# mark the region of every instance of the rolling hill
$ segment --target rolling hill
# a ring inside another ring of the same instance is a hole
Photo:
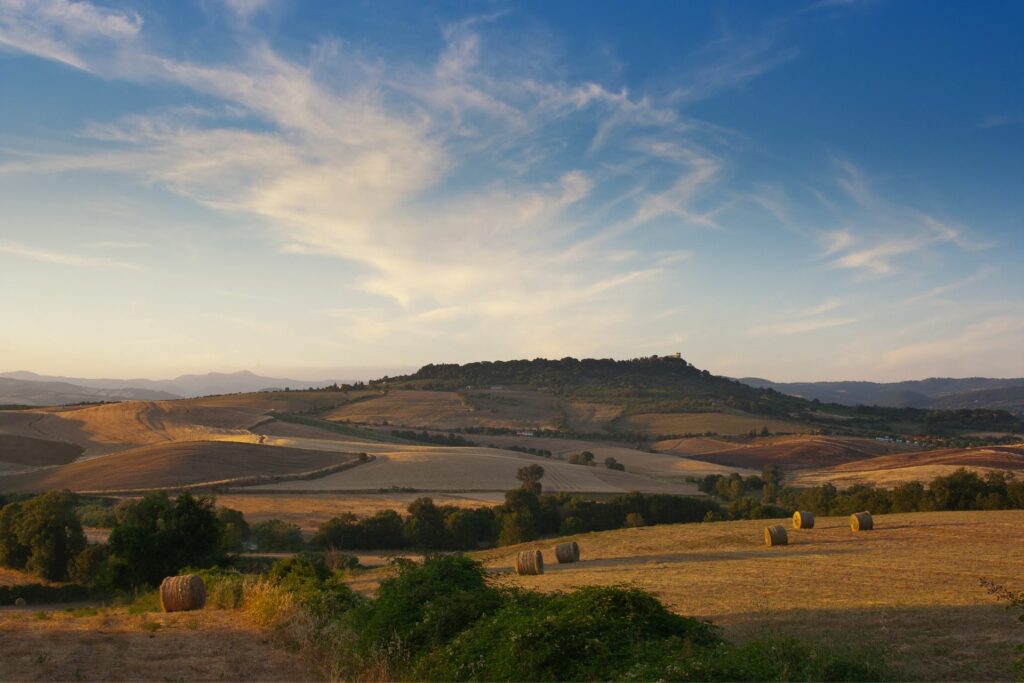
[[[984,408],[1006,410],[1024,416],[1024,378],[997,379],[980,377],[956,379],[952,378],[937,378],[889,383],[882,383],[858,381],[779,383],[759,378],[747,377],[739,381],[758,388],[770,388],[787,395],[851,406],[860,405],[945,409],[961,409]]]

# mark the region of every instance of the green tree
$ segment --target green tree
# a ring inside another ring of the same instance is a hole
[[[279,519],[271,519],[258,522],[252,525],[252,537],[259,549],[264,551],[293,552],[302,550],[304,544],[301,530],[297,525],[285,522]]]
[[[762,474],[762,479],[764,483],[763,492],[763,501],[767,503],[774,503],[783,481],[783,474],[779,466],[773,463],[769,463],[764,466]]]
[[[221,559],[222,529],[214,508],[214,500],[208,497],[195,497],[186,491],[172,501],[163,493],[152,493],[138,501],[118,509],[118,520],[111,532],[109,545],[118,584],[132,586],[145,585],[157,585],[164,577],[174,575],[185,566],[210,567]]]
[[[517,478],[521,483],[521,488],[525,489],[539,495],[542,491],[541,479],[544,475],[544,468],[537,464],[533,464],[520,468],[517,473]]]
[[[415,500],[408,506],[408,516],[405,522],[404,534],[410,545],[420,548],[431,549],[439,549],[447,547],[448,541],[443,514],[430,497],[423,497]]]
[[[85,537],[75,509],[77,497],[69,491],[50,491],[35,497],[18,506],[10,505],[5,506],[0,517],[0,561],[9,566],[31,572],[49,580],[63,580],[67,578],[70,564],[86,545]]]
[[[222,527],[222,549],[226,552],[237,551],[241,549],[244,542],[249,538],[251,530],[249,525],[240,511],[220,506],[217,510],[217,517]]]
[[[617,461],[615,457],[607,457],[604,461],[605,467],[611,470],[625,471],[625,466]]]

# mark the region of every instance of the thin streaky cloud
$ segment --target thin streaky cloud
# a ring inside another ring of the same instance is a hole
[[[84,268],[132,270],[134,271],[143,270],[139,265],[122,261],[84,256],[63,252],[41,249],[17,243],[5,242],[0,244],[0,253],[10,256],[31,261]]]

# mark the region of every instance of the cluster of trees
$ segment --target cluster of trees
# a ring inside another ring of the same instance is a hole
[[[412,430],[392,430],[391,435],[405,440],[417,442],[450,446],[475,446],[476,444],[454,433],[442,434],[431,433],[424,430],[419,432]]]
[[[490,445],[491,448],[498,448],[531,454],[541,457],[550,458],[552,457],[552,451],[545,449],[531,447],[527,447],[516,445],[498,446]]]
[[[891,489],[882,489],[861,485],[839,490],[831,484],[805,489],[783,489],[779,496],[779,503],[789,509],[805,509],[821,515],[843,515],[865,510],[881,513],[958,510],[1024,509],[1024,481],[1014,479],[1010,474],[993,472],[980,476],[974,472],[961,468],[953,473],[933,479],[927,487],[918,482],[908,482]]]
[[[59,581],[70,580],[92,587],[121,588],[155,584],[186,566],[210,566],[222,558],[232,534],[241,534],[244,518],[219,515],[211,498],[195,497],[185,492],[172,501],[163,494],[150,494],[140,500],[118,506],[108,544],[87,544],[76,508],[79,498],[68,491],[52,491],[27,500],[9,503],[0,510],[0,565],[33,573],[47,580]]]
[[[704,521],[710,515],[719,519],[724,513],[718,504],[708,499],[681,496],[632,493],[601,501],[586,500],[567,494],[540,494],[530,481],[524,483],[524,487],[507,492],[503,505],[497,507],[463,508],[438,505],[427,496],[411,503],[405,516],[389,510],[362,519],[350,513],[333,518],[320,527],[311,543],[318,547],[340,549],[387,549],[416,548],[465,550],[524,542],[546,535],[563,535],[647,525]]]

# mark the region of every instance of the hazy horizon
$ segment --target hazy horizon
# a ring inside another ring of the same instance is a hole
[[[714,374],[785,382],[1024,376],[1024,89],[1020,88],[1024,5],[1010,1],[970,5],[874,0],[809,0],[766,4],[672,3],[538,3],[289,3],[282,0],[199,0],[187,3],[0,0],[0,338],[0,364],[12,371],[85,378],[157,378],[240,370],[293,379],[356,379],[320,370],[414,368],[430,363],[564,356],[625,358],[675,352]]]

